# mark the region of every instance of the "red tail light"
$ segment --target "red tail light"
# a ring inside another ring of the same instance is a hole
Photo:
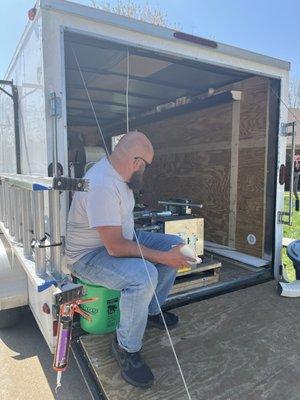
[[[28,12],[28,17],[30,21],[33,21],[36,15],[37,10],[36,7],[31,8]]]

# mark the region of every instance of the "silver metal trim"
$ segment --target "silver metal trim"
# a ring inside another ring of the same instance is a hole
[[[22,226],[23,248],[23,253],[25,257],[27,257],[31,256],[32,251],[30,246],[32,234],[31,233],[31,194],[30,192],[26,190],[22,190],[21,196],[22,208]]]
[[[54,190],[49,192],[49,215],[51,215],[50,226],[50,237],[52,243],[61,243],[60,220],[60,203],[59,192]],[[54,277],[58,277],[61,273],[61,246],[55,246],[50,248],[51,258],[51,273]]]
[[[44,209],[44,191],[37,191],[33,193],[34,211],[34,232],[35,238],[38,242],[45,237],[45,232]],[[35,262],[35,269],[36,275],[41,276],[45,275],[46,271],[46,249],[38,246],[34,246]]]
[[[281,134],[286,137],[291,136],[292,138],[291,164],[290,184],[289,197],[289,207],[288,212],[284,212],[280,211],[278,213],[278,221],[279,223],[287,225],[292,226],[293,222],[293,205],[294,183],[294,178],[295,174],[294,167],[294,158],[296,146],[296,142],[295,138],[296,132],[295,130],[296,122],[292,122],[288,123],[282,123],[281,126]],[[286,217],[287,215],[288,219],[286,222],[284,219],[285,215]],[[291,130],[288,129],[291,128]]]
[[[71,178],[63,177],[46,177],[17,174],[0,173],[0,177],[1,181],[7,182],[10,187],[16,187],[33,191],[58,190],[87,191],[88,189],[88,180],[82,179]],[[74,183],[77,185],[73,185],[71,189],[66,189],[65,186]]]

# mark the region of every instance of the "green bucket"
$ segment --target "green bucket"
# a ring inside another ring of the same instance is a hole
[[[108,289],[104,287],[86,282],[80,279],[77,279],[77,283],[82,284],[84,287],[86,295],[82,298],[85,299],[96,297],[96,301],[85,303],[81,305],[82,309],[90,314],[92,318],[91,322],[80,316],[80,326],[85,331],[92,334],[103,334],[111,332],[115,330],[119,322],[120,316],[119,305],[120,291]]]

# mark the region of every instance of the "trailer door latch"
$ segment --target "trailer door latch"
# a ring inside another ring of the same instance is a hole
[[[297,123],[295,122],[291,122],[287,123],[282,123],[281,126],[281,132],[282,136],[288,137],[289,136],[293,136],[295,132],[295,128]]]
[[[279,211],[277,214],[277,223],[280,224],[287,225],[291,226],[292,225],[292,221],[291,216],[289,212]],[[288,220],[285,220],[284,217],[288,217]]]

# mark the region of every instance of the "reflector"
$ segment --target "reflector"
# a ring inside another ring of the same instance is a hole
[[[30,21],[33,21],[36,15],[36,11],[37,11],[36,7],[31,8],[28,12],[28,17]]]

